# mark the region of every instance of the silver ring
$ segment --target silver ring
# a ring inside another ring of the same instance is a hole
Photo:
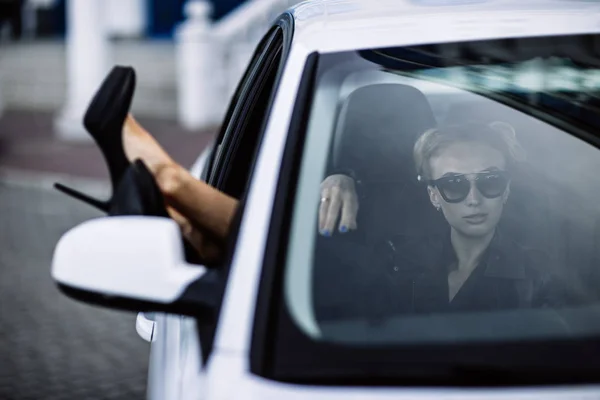
[[[325,197],[322,197],[321,200],[322,203],[327,202],[329,199]]]

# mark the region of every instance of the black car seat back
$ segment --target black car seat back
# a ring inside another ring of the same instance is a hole
[[[371,255],[374,247],[397,235],[420,235],[432,226],[443,221],[440,213],[436,213],[429,200],[424,186],[418,182],[412,159],[412,150],[416,139],[422,132],[435,126],[435,120],[429,104],[423,93],[413,87],[399,84],[376,84],[355,89],[341,104],[332,145],[327,175],[335,173],[351,173],[360,181],[358,188],[360,197],[356,231],[344,234],[334,233],[332,237],[317,236],[313,278],[313,298],[316,317],[321,321],[358,317],[366,312],[362,306],[355,291],[356,283],[366,278],[373,269]]]
[[[400,234],[416,235],[429,227],[432,219],[436,222],[440,219],[430,214],[433,209],[428,199],[425,187],[417,181],[417,175],[413,162],[412,152],[415,141],[420,134],[436,125],[435,119],[428,100],[422,92],[411,86],[399,84],[375,84],[357,89],[350,94],[341,106],[337,123],[332,152],[332,171],[352,170],[360,181],[359,190],[361,195],[358,222],[358,230],[363,240],[370,243],[391,235]]]

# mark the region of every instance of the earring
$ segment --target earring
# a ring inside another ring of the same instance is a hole
[[[439,213],[441,211],[441,207],[442,206],[438,205],[437,204],[436,209]]]

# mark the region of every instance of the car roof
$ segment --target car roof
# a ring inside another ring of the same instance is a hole
[[[392,14],[409,13],[413,14],[437,12],[452,12],[456,11],[469,12],[485,11],[490,12],[496,11],[533,9],[534,10],[561,10],[576,7],[598,8],[598,0],[307,0],[296,5],[290,9],[297,20],[328,22],[342,18],[359,20],[366,18],[376,19],[388,17]]]
[[[595,33],[600,30],[600,1],[596,0],[308,0],[289,9],[295,20],[294,40],[302,41],[310,50],[335,51],[365,47],[378,47],[437,42],[502,37],[559,34]]]

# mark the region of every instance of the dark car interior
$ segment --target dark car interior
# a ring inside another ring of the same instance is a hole
[[[357,179],[360,208],[357,219],[358,229],[348,234],[316,238],[313,281],[313,299],[317,321],[366,316],[370,312],[356,303],[354,282],[366,278],[374,246],[392,236],[405,236],[407,240],[446,227],[445,221],[431,206],[424,185],[417,181],[412,158],[412,149],[416,136],[437,124],[427,97],[413,86],[398,84],[373,84],[356,89],[343,101],[339,109],[330,155],[327,175],[351,170]],[[591,202],[573,192],[578,190],[577,184],[567,187],[553,177],[545,165],[552,162],[552,156],[540,144],[548,128],[537,119],[508,107],[490,101],[486,102],[458,102],[449,107],[444,121],[453,122],[472,120],[483,122],[503,121],[513,126],[522,145],[530,156],[529,161],[519,168],[519,173],[512,177],[510,199],[504,209],[501,227],[523,247],[543,253],[548,261],[547,269],[560,276],[571,289],[571,302],[587,303],[598,299],[596,288],[600,277],[597,266],[600,218],[590,206]],[[593,214],[594,220],[582,224],[576,213]],[[562,132],[562,141],[577,140]]]

